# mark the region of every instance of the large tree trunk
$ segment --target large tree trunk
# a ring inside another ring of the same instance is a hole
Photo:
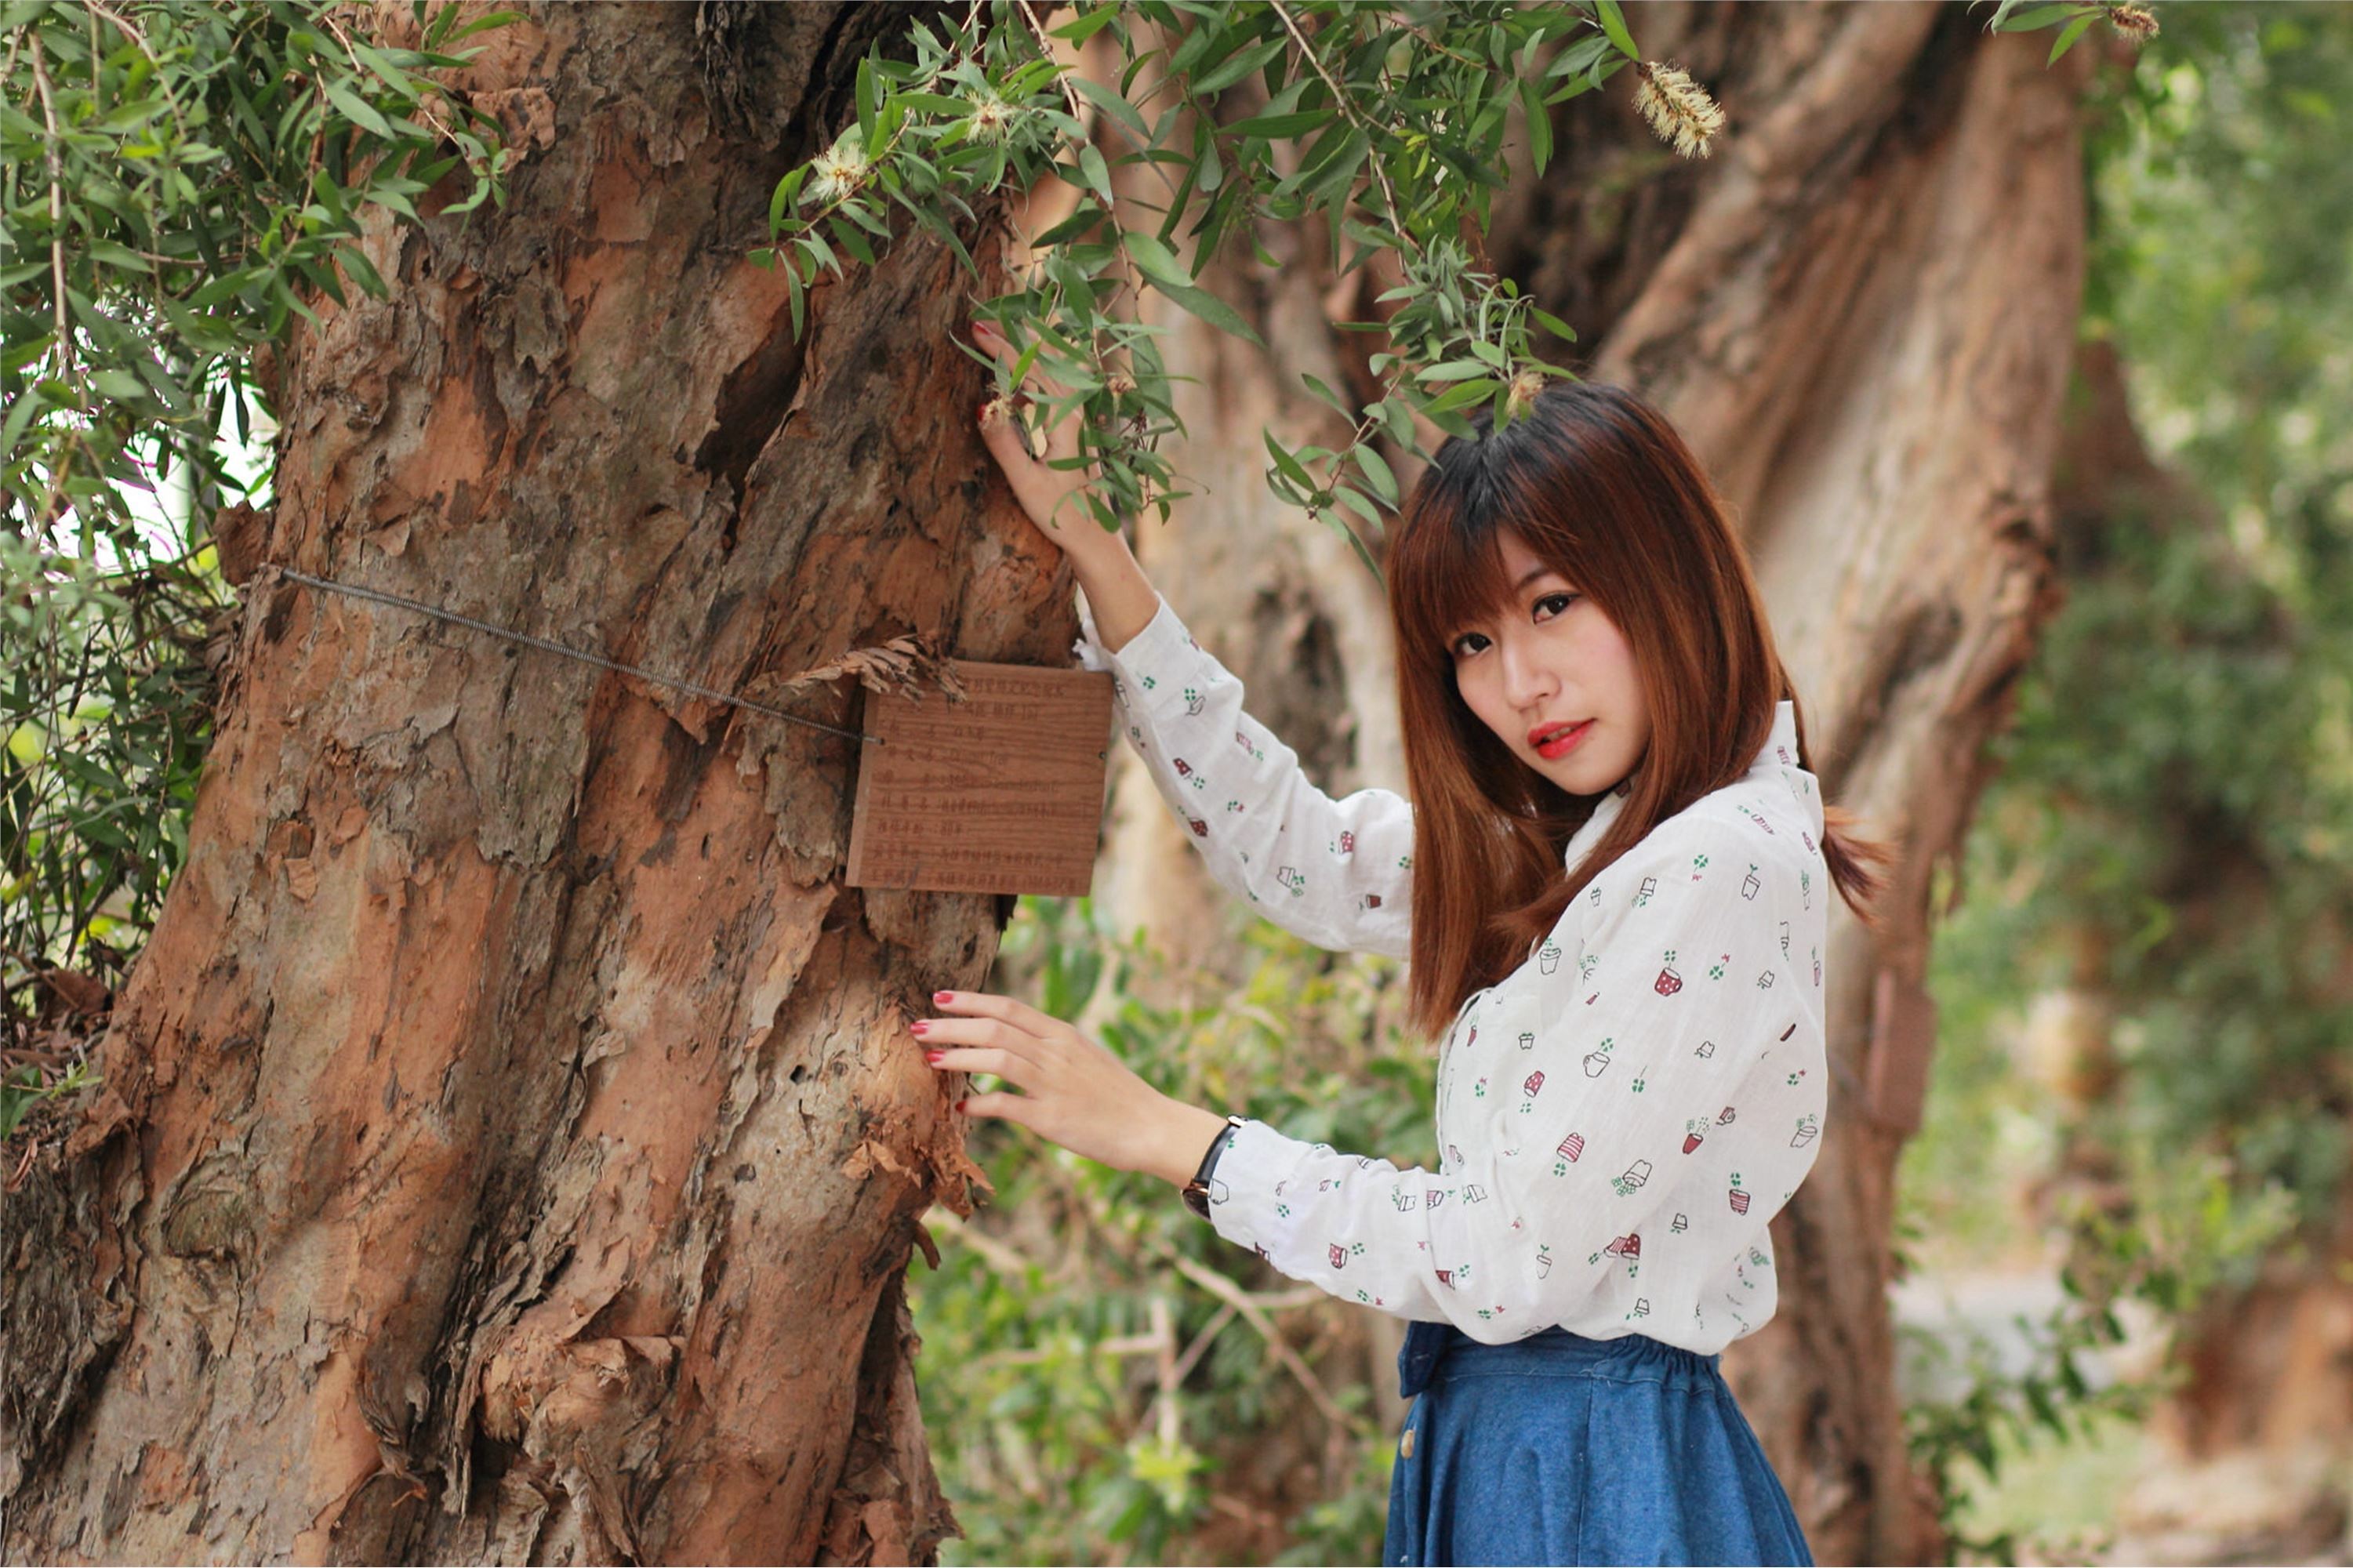
[[[904,1027],[935,986],[981,983],[1008,904],[986,896],[849,890],[842,883],[856,743],[262,574],[255,578],[182,873],[103,1044],[104,1099],[67,1159],[42,1163],[8,1199],[0,1503],[12,1560],[924,1561],[954,1523],[934,1481],[913,1393],[903,1273],[929,1204],[968,1209],[961,1134]],[[394,289],[297,333],[279,369],[279,503],[261,542],[267,560],[417,597],[727,689],[922,628],[959,658],[1060,665],[1076,629],[1056,562],[1004,500],[984,519],[986,458],[965,420],[982,378],[944,344],[959,279],[944,249],[908,237],[878,269],[817,290],[808,337],[792,341],[782,278],[747,264],[776,177],[840,128],[857,58],[913,12],[830,6],[549,7],[491,39],[474,80],[528,137],[507,208],[376,233],[369,250]],[[813,719],[855,727],[849,687],[801,702]]]
[[[1727,1355],[1727,1367],[1823,1562],[1928,1562],[1938,1553],[1933,1494],[1908,1461],[1887,1310],[1895,1158],[1917,1122],[1935,1022],[1924,990],[1932,868],[1954,861],[1981,784],[1980,745],[2005,720],[2009,690],[2052,606],[2049,484],[2084,261],[2076,112],[2089,47],[2046,69],[2047,37],[1986,35],[1961,6],[1659,6],[1633,13],[1645,56],[1681,62],[1726,102],[1732,127],[1708,163],[1682,163],[1630,112],[1631,73],[1556,111],[1557,162],[1498,195],[1490,258],[1579,331],[1583,374],[1629,384],[1661,405],[1687,435],[1741,520],[1809,716],[1809,741],[1830,793],[1904,849],[1877,935],[1833,916],[1832,1125],[1815,1173],[1775,1227],[1783,1303],[1776,1322]],[[1300,388],[1300,371],[1365,387],[1366,337],[1330,331],[1328,321],[1367,313],[1380,279],[1335,284],[1320,224],[1259,236],[1285,266],[1274,274],[1245,259],[1203,279],[1250,314],[1271,345],[1265,353],[1171,315],[1170,368],[1202,379],[1182,406],[1192,437],[1175,458],[1217,493],[1182,503],[1172,527],[1144,522],[1137,552],[1204,644],[1245,678],[1257,712],[1294,743],[1326,789],[1398,784],[1393,682],[1376,591],[1344,543],[1265,495],[1261,429],[1333,446],[1332,415]],[[1105,885],[1116,911],[1180,954],[1205,952],[1219,900],[1141,774],[1123,759]],[[1366,1364],[1385,1398],[1395,1387],[1377,1334]]]

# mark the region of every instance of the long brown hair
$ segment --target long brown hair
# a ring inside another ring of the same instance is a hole
[[[1742,776],[1769,737],[1778,700],[1796,707],[1800,764],[1809,766],[1802,708],[1777,650],[1751,570],[1719,496],[1668,419],[1631,392],[1604,383],[1554,381],[1502,432],[1483,407],[1472,420],[1474,437],[1448,437],[1415,486],[1387,552],[1409,795],[1416,804],[1409,1020],[1434,1039],[1471,993],[1515,969],[1591,879],[1669,816]],[[1510,606],[1500,536],[1507,528],[1586,595],[1618,626],[1634,659],[1650,720],[1650,745],[1629,780],[1623,807],[1577,869],[1564,875],[1565,847],[1603,797],[1569,794],[1519,759],[1461,698],[1447,640],[1470,621]],[[1867,926],[1891,850],[1851,833],[1852,814],[1825,805],[1822,852],[1835,887]]]

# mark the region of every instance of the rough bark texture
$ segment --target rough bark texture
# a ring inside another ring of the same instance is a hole
[[[2052,602],[2049,485],[2084,264],[2076,111],[2089,47],[2046,68],[2048,37],[1985,35],[1960,6],[1658,6],[1641,7],[1637,34],[1648,58],[1674,59],[1717,90],[1733,119],[1710,161],[1682,163],[1630,112],[1631,73],[1556,111],[1557,161],[1498,195],[1490,258],[1580,331],[1581,374],[1633,386],[1663,407],[1693,443],[1741,520],[1807,709],[1810,742],[1831,795],[1904,849],[1877,935],[1833,915],[1833,1125],[1814,1175],[1775,1227],[1783,1285],[1779,1317],[1727,1355],[1727,1367],[1823,1562],[1930,1562],[1938,1552],[1933,1497],[1905,1452],[1887,1305],[1894,1162],[1916,1123],[1935,1024],[1924,989],[1932,868],[1954,859],[1983,781],[1979,756]],[[1298,373],[1363,384],[1364,337],[1328,331],[1325,319],[1366,315],[1379,281],[1335,289],[1317,235],[1261,231],[1282,271],[1242,259],[1204,279],[1250,313],[1270,352],[1186,325],[1164,343],[1174,370],[1203,378],[1182,410],[1194,435],[1177,463],[1217,492],[1181,503],[1173,526],[1140,525],[1139,553],[1202,642],[1245,677],[1257,712],[1296,744],[1326,789],[1398,783],[1393,685],[1377,596],[1345,544],[1265,495],[1261,428],[1334,445]],[[1218,900],[1139,773],[1123,763],[1109,888],[1136,890],[1118,910],[1176,952],[1201,952]],[[1366,1357],[1377,1388],[1394,1394],[1388,1340]]]
[[[934,1481],[914,1394],[903,1273],[930,1203],[969,1212],[961,1133],[903,1027],[935,987],[981,982],[1007,906],[987,896],[865,892],[842,886],[856,743],[264,575],[255,577],[182,872],[104,1044],[105,1099],[72,1150],[10,1195],[0,1500],[12,1560],[924,1561],[955,1524]],[[262,559],[420,598],[728,689],[920,628],[958,658],[1060,664],[1075,627],[1052,552],[1033,543],[964,419],[982,381],[944,342],[960,289],[953,258],[911,237],[876,270],[816,290],[809,335],[792,341],[781,276],[748,265],[775,178],[840,128],[857,58],[911,17],[904,6],[548,6],[497,35],[474,79],[526,137],[507,209],[376,233],[369,247],[394,295],[331,313],[280,356],[279,504],[258,544]],[[854,687],[798,703],[813,719],[855,727]]]

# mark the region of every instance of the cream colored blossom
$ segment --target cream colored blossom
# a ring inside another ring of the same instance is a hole
[[[1683,69],[1671,64],[1641,61],[1635,67],[1641,79],[1635,96],[1635,106],[1662,140],[1671,142],[1679,156],[1709,156],[1711,139],[1720,132],[1725,121],[1723,110]]]
[[[2116,28],[2137,46],[2158,34],[2158,23],[2153,13],[2146,5],[2130,3],[2111,4],[2106,17]]]
[[[1544,388],[1545,379],[1541,373],[1532,367],[1523,369],[1514,374],[1507,386],[1507,406],[1512,416],[1515,419],[1525,415]]]
[[[1019,112],[991,89],[984,89],[972,100],[969,138],[976,142],[992,143],[1006,141]]]
[[[813,197],[821,204],[829,204],[848,195],[856,188],[868,165],[860,132],[853,125],[831,147],[814,161],[809,189]]]

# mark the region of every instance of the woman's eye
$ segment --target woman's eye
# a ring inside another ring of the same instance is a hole
[[[1562,613],[1581,596],[1574,592],[1562,592],[1544,595],[1535,602],[1538,608],[1557,603],[1559,607],[1554,614]],[[1476,638],[1482,646],[1485,640],[1482,634],[1465,633],[1456,638],[1448,650],[1451,657],[1460,658],[1480,650],[1475,647],[1466,650],[1462,645]]]

